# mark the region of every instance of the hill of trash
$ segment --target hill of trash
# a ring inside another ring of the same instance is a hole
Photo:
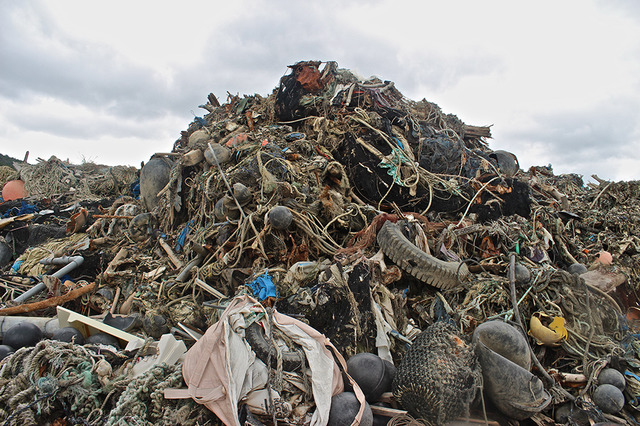
[[[196,117],[169,148],[152,156],[141,168],[68,163],[55,157],[0,167],[3,200],[0,211],[0,419],[5,424],[251,424],[405,425],[410,424],[637,424],[640,417],[640,308],[637,293],[640,277],[640,183],[602,181],[587,184],[576,174],[555,175],[549,166],[521,170],[515,153],[490,149],[491,127],[469,125],[430,102],[407,99],[391,82],[373,78],[364,81],[334,62],[304,61],[291,65],[270,96],[228,96],[224,103],[209,93],[202,117]]]

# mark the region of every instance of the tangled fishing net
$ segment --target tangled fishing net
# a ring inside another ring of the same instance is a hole
[[[109,357],[110,351],[99,352],[87,347],[59,341],[43,340],[34,347],[21,348],[0,364],[0,420],[3,425],[22,425],[41,424],[62,418],[73,424],[80,423],[88,425],[189,424],[201,424],[212,415],[192,401],[165,401],[163,395],[164,388],[182,386],[181,365],[168,366],[164,364],[154,366],[143,374],[135,378],[119,373],[127,368],[117,369],[118,357]]]
[[[480,368],[472,348],[459,338],[453,325],[446,321],[437,321],[419,335],[405,355],[397,369],[393,384],[393,394],[403,407],[413,416],[431,424],[441,424],[458,417],[467,415],[480,383]]]
[[[14,169],[8,166],[0,166],[0,190],[5,184],[5,183],[12,179],[18,173]]]
[[[73,192],[77,198],[86,200],[125,195],[131,192],[130,186],[138,179],[138,171],[135,167],[125,166],[110,167],[87,163],[77,166],[64,162],[53,155],[49,160],[40,162],[34,165],[26,164],[22,165],[19,173],[21,178],[25,183],[26,190],[32,196],[50,197],[55,195]]]

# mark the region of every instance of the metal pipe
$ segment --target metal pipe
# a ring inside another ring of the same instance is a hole
[[[50,275],[55,277],[60,278],[82,264],[85,259],[81,256],[64,256],[56,258],[47,258],[40,261],[41,264],[50,265],[67,265]],[[42,282],[41,282],[13,300],[13,302],[21,303],[37,294],[45,289],[46,285]]]

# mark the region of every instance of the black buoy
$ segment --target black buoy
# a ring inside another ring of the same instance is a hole
[[[21,322],[12,327],[4,334],[2,343],[15,349],[19,349],[23,347],[35,346],[43,337],[43,331],[37,326],[28,322]]]
[[[85,342],[84,336],[82,334],[78,329],[70,326],[61,328],[55,331],[52,336],[52,340],[62,341],[63,342],[74,343],[78,345],[83,345]]]
[[[113,336],[109,334],[103,332],[99,332],[86,338],[85,340],[85,344],[91,344],[98,345],[96,344],[107,345],[112,346],[119,350],[120,349],[120,345],[117,339]]]
[[[15,350],[10,346],[3,344],[1,345],[0,346],[0,361],[15,352]]]
[[[162,335],[170,332],[169,324],[164,316],[160,315],[148,315],[143,318],[143,327],[146,333],[156,339],[159,339]]]
[[[597,387],[593,393],[592,398],[594,403],[604,412],[610,414],[615,414],[622,410],[625,403],[625,399],[621,390],[613,385],[609,384],[602,384]]]
[[[619,371],[615,369],[611,368],[604,368],[600,373],[598,377],[598,384],[609,384],[615,386],[623,392],[626,386],[626,381],[624,375]]]
[[[332,397],[331,403],[331,407],[329,415],[328,426],[350,426],[353,422],[360,408],[360,403],[354,393],[350,392],[343,392]],[[373,414],[369,405],[366,401],[365,404],[365,408],[360,422],[360,426],[373,426]]]
[[[173,162],[167,158],[163,157],[152,157],[142,168],[140,174],[140,199],[143,205],[148,211],[152,211],[160,203],[160,199],[157,195],[167,184],[170,179],[170,174],[173,166]]]
[[[517,173],[519,169],[519,165],[518,161],[516,157],[513,153],[507,151],[501,150],[496,150],[489,156],[495,159],[502,173],[509,177],[513,176]]]
[[[372,353],[358,353],[350,358],[347,363],[347,372],[356,382],[363,392],[368,402],[376,402],[384,392],[391,391],[392,382],[395,375],[395,367],[389,362]]]
[[[568,272],[572,274],[579,275],[588,271],[587,267],[583,264],[579,263],[574,263],[569,266],[567,270],[568,270]]]
[[[293,221],[293,216],[291,212],[287,207],[283,206],[274,206],[268,213],[268,220],[272,227],[279,230],[286,230],[290,226]]]
[[[135,328],[140,327],[141,321],[137,315],[123,316],[113,316],[109,311],[104,318],[103,323],[111,326],[120,330],[128,332]]]
[[[13,252],[10,247],[6,243],[2,242],[0,242],[0,268],[1,268],[11,263],[11,260],[13,256]]]

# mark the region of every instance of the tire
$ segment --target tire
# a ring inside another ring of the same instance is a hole
[[[255,322],[245,329],[245,338],[258,358],[268,366],[269,355],[271,352],[271,368],[277,368],[277,353],[272,343],[267,341],[263,328]],[[288,351],[282,351],[282,366],[284,371],[296,371],[300,370],[303,364],[301,357],[305,355],[301,353]]]
[[[407,239],[402,233],[400,228],[397,224],[387,220],[378,233],[377,238],[378,243],[383,252],[397,265],[409,274],[423,282],[443,290],[452,289],[460,285],[461,281],[468,276],[469,271],[465,263],[458,262],[445,262],[430,255],[421,250]]]

